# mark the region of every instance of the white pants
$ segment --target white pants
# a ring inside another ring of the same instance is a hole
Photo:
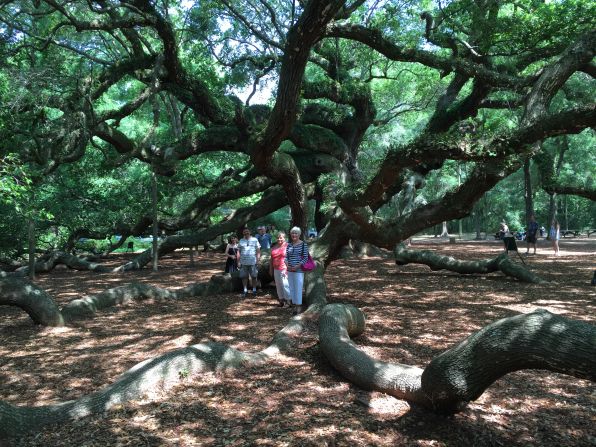
[[[280,301],[285,300],[291,300],[288,278],[286,273],[285,278],[281,270],[274,269],[274,279],[276,287],[278,298]]]
[[[288,277],[289,287],[292,303],[296,305],[302,305],[302,295],[304,276],[304,272],[294,272],[288,271]]]

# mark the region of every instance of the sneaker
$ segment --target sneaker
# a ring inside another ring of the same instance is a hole
[[[252,293],[253,297],[256,297],[257,296],[257,292],[255,289]]]
[[[247,297],[247,292],[243,292],[241,295],[241,299],[242,297],[243,299]]]

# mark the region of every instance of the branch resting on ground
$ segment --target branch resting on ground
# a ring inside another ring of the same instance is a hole
[[[168,352],[159,357],[141,362],[126,372],[112,384],[98,391],[71,401],[38,407],[16,406],[0,400],[0,440],[38,431],[44,426],[104,412],[127,401],[151,397],[153,393],[169,388],[187,376],[192,376],[204,371],[220,371],[255,365],[261,365],[280,352],[289,352],[294,338],[304,331],[303,319],[318,320],[321,349],[331,363],[347,378],[363,388],[380,390],[398,397],[421,404],[436,411],[455,411],[465,403],[478,397],[492,383],[506,373],[527,368],[541,368],[589,380],[596,381],[596,360],[592,354],[596,349],[596,327],[587,323],[575,321],[540,310],[528,314],[504,319],[491,324],[434,359],[425,370],[416,367],[375,361],[359,350],[349,338],[364,331],[364,316],[356,307],[337,304],[325,306],[326,296],[323,265],[319,263],[316,269],[307,276],[305,302],[310,305],[306,313],[292,319],[274,338],[270,346],[258,352],[244,353],[220,343],[211,342],[197,344]],[[0,282],[0,297],[4,298],[28,288],[23,281],[11,278]]]
[[[449,256],[439,255],[432,251],[428,250],[410,250],[405,248],[404,244],[398,244],[395,248],[394,252],[397,265],[406,265],[409,263],[416,263],[428,265],[433,271],[443,269],[456,272],[462,274],[473,274],[477,273],[482,274],[500,271],[506,275],[519,279],[520,281],[538,284],[546,282],[542,279],[522,266],[513,262],[505,252],[495,258],[486,260],[474,261],[462,261]]]
[[[312,303],[307,311],[291,319],[287,325],[275,335],[270,345],[261,351],[245,353],[218,342],[206,342],[170,351],[158,357],[144,361],[130,368],[113,383],[98,391],[71,401],[37,407],[29,406],[15,406],[0,400],[0,441],[39,431],[46,426],[105,412],[128,401],[150,398],[175,385],[186,377],[192,377],[207,371],[225,371],[261,365],[280,353],[292,353],[295,349],[295,340],[305,329],[304,320],[317,320],[325,299],[325,287],[322,275],[323,271],[320,265],[306,286],[305,302]],[[108,290],[90,299],[75,300],[65,307],[69,307],[69,313],[63,307],[61,314],[50,295],[22,279],[10,278],[0,280],[0,304],[16,305],[27,310],[34,320],[35,313],[13,301],[17,295],[28,297],[25,303],[44,295],[55,308],[54,317],[60,317],[53,326],[63,325],[66,315],[71,312],[81,315],[80,311],[93,312],[101,305],[108,305],[115,300],[120,302],[124,299],[139,299],[141,295],[158,299],[177,298],[215,293],[217,288],[217,294],[231,291],[222,289],[221,281],[231,285],[230,275],[215,275],[208,284],[197,284],[175,291],[171,291],[141,284],[135,284]],[[40,307],[36,304],[33,309]]]
[[[495,381],[510,372],[525,369],[543,369],[596,382],[596,326],[581,321],[573,320],[554,314],[542,309],[493,322],[433,359],[424,370],[417,367],[375,360],[362,351],[350,340],[350,336],[356,336],[364,332],[364,315],[355,306],[340,304],[330,304],[325,307],[319,319],[319,336],[321,349],[331,364],[346,378],[360,387],[369,390],[377,390],[443,413],[457,412],[468,402],[476,399]]]

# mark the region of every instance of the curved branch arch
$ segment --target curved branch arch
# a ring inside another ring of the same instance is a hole
[[[356,307],[340,304],[333,304],[325,307],[320,317],[319,332],[321,349],[332,364],[347,379],[366,389],[378,390],[409,401],[420,404],[435,411],[452,413],[458,411],[468,402],[476,399],[495,381],[508,373],[523,369],[544,369],[596,382],[596,326],[582,321],[572,320],[539,308],[531,313],[502,319],[490,324],[433,359],[425,369],[406,365],[377,361],[363,352],[350,340],[350,336],[359,335],[364,329],[364,316]]]

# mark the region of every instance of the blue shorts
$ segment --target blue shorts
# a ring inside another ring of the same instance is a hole
[[[253,278],[257,278],[258,272],[257,266],[255,265],[241,265],[241,267],[239,267],[239,274],[240,278],[246,278],[250,275]]]

